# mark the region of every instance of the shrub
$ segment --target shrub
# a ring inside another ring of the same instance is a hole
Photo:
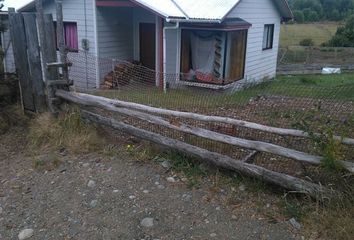
[[[345,26],[343,27],[338,28],[337,32],[336,33],[332,38],[326,45],[328,46],[335,47],[354,47],[354,15],[351,15],[346,22]]]
[[[306,38],[302,40],[299,42],[300,47],[301,46],[314,46],[314,41],[310,38]]]

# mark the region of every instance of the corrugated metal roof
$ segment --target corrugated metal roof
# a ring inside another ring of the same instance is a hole
[[[161,15],[165,17],[181,18],[185,18],[185,16],[183,13],[173,1],[169,0],[135,0],[132,2],[135,2],[148,8]]]
[[[240,0],[176,0],[133,0],[136,2],[147,7],[156,12],[166,17],[171,18],[199,19],[210,20],[222,20],[227,14]]]
[[[199,20],[222,21],[227,15],[241,0],[129,0],[143,6],[160,15],[166,18],[175,19],[173,18],[182,19]],[[281,15],[285,19],[289,19],[293,18],[293,15],[286,0],[273,0]],[[17,10],[22,11],[27,11],[35,9],[35,1],[32,1],[23,7]]]
[[[185,0],[174,0],[183,10],[189,18],[194,19],[201,19],[222,20],[229,12],[240,0]]]
[[[241,0],[130,0],[140,4],[167,18],[173,19],[174,18],[180,18],[194,20],[207,20],[222,21],[227,15]],[[285,19],[289,19],[293,18],[292,13],[286,0],[273,0],[281,15]]]

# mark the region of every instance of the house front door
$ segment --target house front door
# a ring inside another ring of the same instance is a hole
[[[143,65],[151,69],[155,70],[155,55],[156,53],[155,48],[156,50],[155,43],[156,38],[155,33],[155,28],[156,30],[155,24],[151,23],[140,23],[139,27],[140,43],[140,60]]]

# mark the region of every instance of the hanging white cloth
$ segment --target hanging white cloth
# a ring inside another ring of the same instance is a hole
[[[203,37],[199,36],[196,34],[192,34],[191,37],[191,44],[192,62],[192,66],[194,71],[199,72],[206,74],[210,74],[213,73],[215,54],[215,39],[214,35],[209,36],[207,37]]]

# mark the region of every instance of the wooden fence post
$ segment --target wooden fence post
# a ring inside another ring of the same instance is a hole
[[[33,91],[30,79],[30,71],[28,63],[28,59],[26,43],[26,35],[25,35],[23,18],[21,14],[16,14],[14,8],[9,8],[9,26],[13,47],[16,69],[19,79],[21,93],[21,97],[23,101],[23,106],[25,110],[36,111],[33,95]]]
[[[62,6],[62,0],[56,0],[56,10],[57,24],[57,28],[58,44],[60,55],[60,61],[63,65],[62,64],[62,69],[63,79],[67,81],[69,84],[68,67],[66,64],[67,62],[67,48],[65,44],[64,35],[63,13]]]
[[[42,112],[46,111],[46,99],[45,95],[43,78],[39,48],[39,43],[37,31],[36,18],[35,14],[25,14],[23,16],[25,28],[26,37],[28,52],[27,50],[29,60],[28,62],[30,70],[31,82],[33,90],[34,100],[37,112]]]
[[[54,87],[49,85],[48,82],[51,79],[58,79],[58,74],[54,70],[56,69],[47,69],[47,62],[56,62],[56,53],[54,57],[51,50],[52,47],[55,53],[56,51],[55,42],[52,38],[54,38],[54,31],[53,20],[51,23],[52,27],[44,25],[48,25],[48,20],[46,24],[42,4],[42,0],[36,0],[37,19],[39,39],[40,39],[40,49],[42,60],[42,67],[44,74],[43,74],[46,85],[47,93],[48,106],[50,111],[54,114],[58,112],[56,107],[54,103],[55,97],[55,91]],[[51,29],[52,31],[47,32]]]

